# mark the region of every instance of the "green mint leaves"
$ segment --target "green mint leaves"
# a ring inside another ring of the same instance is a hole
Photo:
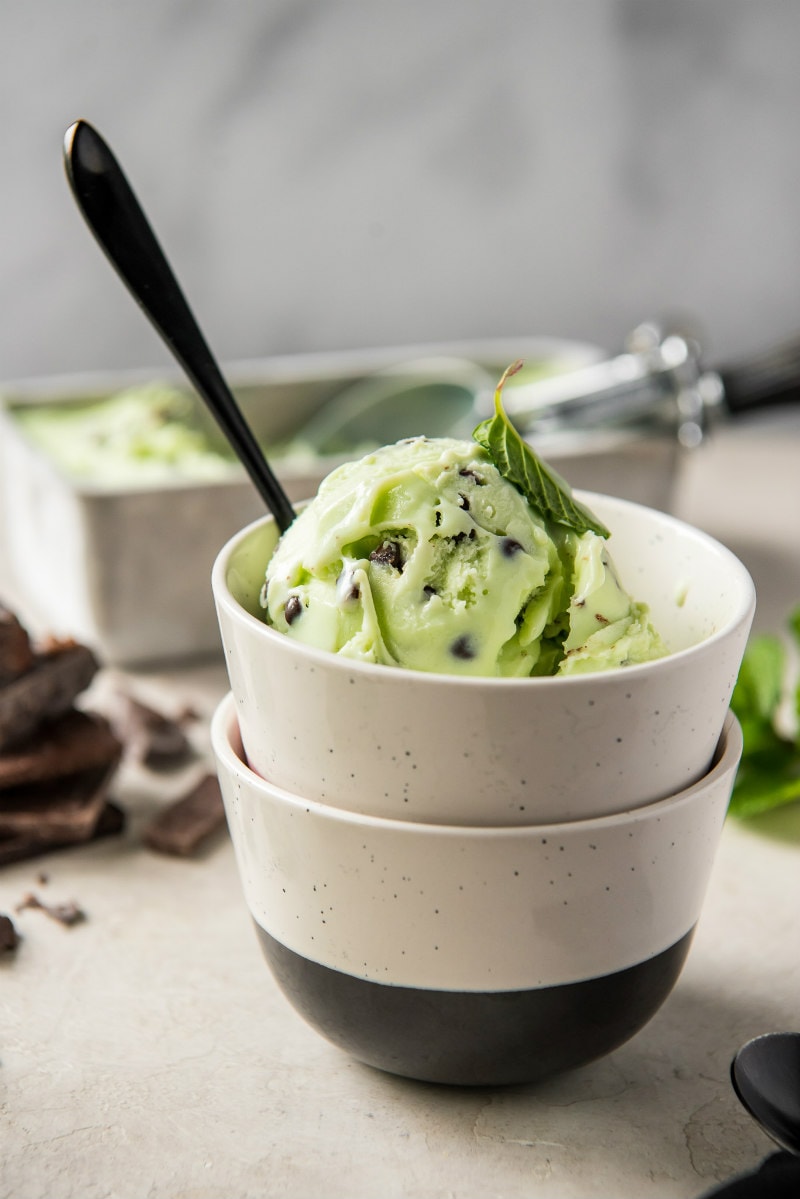
[[[520,360],[505,370],[495,391],[495,414],[477,426],[473,433],[473,439],[486,449],[499,472],[515,486],[541,515],[580,534],[591,531],[605,538],[611,535],[609,531],[588,508],[575,499],[569,486],[557,473],[545,464],[511,424],[502,406],[502,390],[507,378],[517,373],[523,364]]]
[[[762,634],[751,638],[745,653],[731,702],[731,707],[741,723],[744,737],[744,749],[734,786],[729,811],[734,816],[748,818],[800,799],[800,683],[790,684],[788,647],[780,637],[770,634]],[[788,626],[796,646],[800,652],[800,606],[790,616]],[[783,704],[789,702],[788,723],[794,726],[793,732],[784,732],[779,725]]]

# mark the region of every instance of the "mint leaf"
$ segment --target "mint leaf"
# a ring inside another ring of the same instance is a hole
[[[575,499],[567,482],[543,461],[520,435],[507,417],[502,404],[502,390],[507,378],[517,373],[524,363],[518,361],[506,369],[495,391],[495,414],[477,426],[473,433],[473,439],[486,449],[499,472],[515,486],[541,515],[580,534],[591,531],[605,538],[611,533],[587,507]]]
[[[729,808],[730,814],[744,819],[758,815],[782,805],[800,800],[800,682],[794,686],[795,729],[790,735],[778,729],[778,713],[789,684],[789,660],[785,645],[779,637],[769,634],[752,637],[746,650],[731,701],[731,707],[741,723],[744,739],[743,755],[737,772]],[[800,650],[800,606],[789,617],[788,626]]]
[[[792,743],[774,735],[771,743],[763,740],[756,750],[748,749],[745,739],[745,752],[742,757],[728,811],[738,818],[746,819],[800,799],[800,757]]]
[[[742,725],[747,751],[753,751],[763,742],[771,743],[774,736],[774,720],[782,699],[786,666],[786,651],[783,643],[776,635],[762,634],[751,639],[745,652],[730,704]]]

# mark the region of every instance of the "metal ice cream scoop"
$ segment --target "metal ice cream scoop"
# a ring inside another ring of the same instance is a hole
[[[648,320],[629,335],[623,353],[545,377],[506,387],[503,396],[505,411],[524,435],[540,437],[624,428],[675,437],[682,446],[695,447],[715,421],[800,399],[800,337],[740,363],[710,369],[703,364],[700,345],[693,336]],[[361,380],[328,402],[302,430],[303,441],[320,453],[338,452],[361,441],[384,441],[415,434],[468,436],[475,424],[492,412],[495,379],[484,362],[431,358],[404,363]]]

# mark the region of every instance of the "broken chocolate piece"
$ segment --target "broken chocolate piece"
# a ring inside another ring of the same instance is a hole
[[[73,900],[56,904],[47,904],[41,901],[35,893],[29,892],[17,906],[15,911],[20,912],[27,909],[35,909],[40,910],[62,925],[69,927],[86,920],[86,914]]]
[[[0,796],[0,837],[12,837],[21,835],[38,835],[68,843],[89,839],[105,802],[110,782],[116,767],[115,763],[60,778],[5,789]]]
[[[196,717],[194,712],[187,710],[175,718],[170,717],[128,694],[120,691],[116,696],[111,706],[110,717],[115,733],[122,741],[129,755],[134,759],[153,769],[174,767],[182,764],[193,752],[191,743],[184,730],[183,725]]]
[[[85,841],[67,840],[50,833],[40,825],[34,830],[7,837],[0,838],[0,867],[33,858],[52,851],[65,849],[104,837],[121,833],[125,825],[125,813],[115,804],[107,800],[94,827]]]
[[[143,838],[146,845],[157,852],[175,856],[191,856],[205,840],[225,825],[225,813],[217,775],[207,774],[192,789],[154,817],[144,829]]]
[[[12,952],[17,948],[20,938],[12,921],[6,914],[0,914],[0,957],[5,954]]]
[[[25,673],[33,667],[34,655],[29,636],[13,612],[0,601],[0,686]]]
[[[109,723],[101,716],[73,709],[45,726],[40,732],[0,756],[0,792],[9,787],[35,783],[100,767],[108,767],[118,762],[122,751],[121,743],[111,730]]]
[[[45,652],[36,654],[32,668],[0,689],[0,752],[4,752],[24,741],[42,725],[62,715],[71,708],[75,697],[89,685],[98,670],[98,663],[90,648],[79,644],[58,642],[49,647]]]

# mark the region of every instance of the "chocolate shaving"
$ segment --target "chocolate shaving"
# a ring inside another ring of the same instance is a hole
[[[4,752],[28,739],[39,727],[61,716],[70,709],[76,696],[88,686],[98,670],[97,659],[88,647],[72,643],[55,642],[46,651],[35,656],[32,668],[0,689],[0,752]]]
[[[175,801],[153,818],[143,831],[143,842],[156,852],[174,856],[188,857],[195,853],[207,838],[225,825],[225,813],[217,775],[208,774],[179,799]]]
[[[86,913],[73,901],[55,904],[47,904],[41,901],[35,893],[29,892],[16,907],[17,912],[29,909],[41,910],[51,918],[66,927],[70,927],[86,920]]]
[[[10,917],[4,914],[0,914],[0,958],[4,955],[15,951],[19,943],[20,937]]]

